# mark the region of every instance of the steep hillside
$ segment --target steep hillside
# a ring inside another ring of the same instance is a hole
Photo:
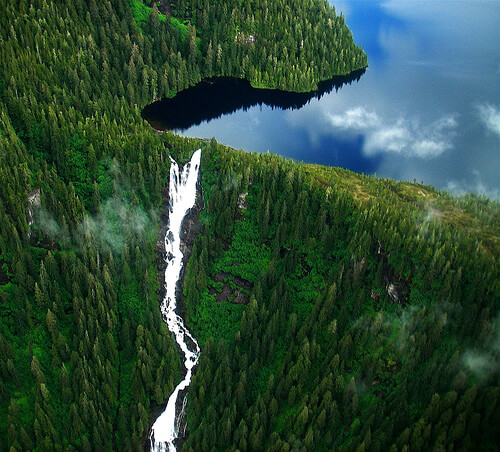
[[[251,155],[167,134],[159,136],[140,118],[140,108],[158,97],[170,96],[210,75],[246,76],[255,85],[302,91],[314,88],[320,80],[366,66],[366,55],[355,46],[343,20],[321,0],[298,2],[217,0],[193,9],[187,1],[159,5],[169,17],[135,0],[4,0],[0,7],[0,402],[0,450],[141,450],[152,418],[180,376],[180,359],[158,311],[157,255],[155,250],[170,154],[182,162],[201,144],[203,148],[203,183],[206,208],[201,215],[202,232],[193,249],[184,288],[188,321],[203,342],[202,359],[190,397],[188,449],[353,448],[364,441],[366,448],[420,446],[413,438],[467,447],[481,438],[486,447],[494,442],[492,426],[498,424],[498,205],[473,196],[458,200],[419,185],[378,180],[335,169],[297,165],[274,156]]]
[[[184,284],[188,324],[202,343],[202,356],[189,393],[188,417],[190,433],[185,450],[429,450],[476,450],[495,450],[498,443],[500,357],[499,274],[498,270],[500,214],[499,204],[471,196],[459,200],[420,184],[377,179],[334,168],[298,164],[273,155],[248,154],[221,147],[213,141],[204,149],[202,182],[206,207],[199,218],[204,228],[194,246]]]
[[[155,244],[164,187],[168,173],[170,150],[140,117],[139,107],[161,96],[171,95],[207,76],[235,72],[244,56],[221,30],[213,29],[209,33],[222,44],[215,46],[214,62],[203,59],[201,51],[211,40],[193,38],[194,27],[172,18],[169,22],[152,9],[125,1],[5,0],[0,5],[0,392],[0,450],[134,450],[141,448],[153,413],[168,395],[180,374],[178,354],[159,315]],[[229,2],[203,5],[205,12],[228,8]],[[143,21],[133,16],[141,9]],[[309,78],[312,87],[321,79]],[[302,12],[312,20],[312,10]]]

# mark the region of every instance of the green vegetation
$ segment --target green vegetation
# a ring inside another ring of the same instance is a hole
[[[158,311],[157,253],[155,249],[170,155],[184,162],[198,146],[203,146],[202,179],[205,207],[200,217],[203,229],[192,250],[183,288],[188,322],[202,342],[203,353],[189,396],[189,435],[185,450],[329,450],[395,450],[431,448],[470,449],[480,441],[483,449],[493,449],[498,415],[498,303],[499,205],[473,195],[459,200],[422,185],[379,180],[340,170],[293,163],[275,156],[250,155],[207,143],[154,132],[140,117],[140,107],[160,97],[170,96],[208,76],[229,75],[248,78],[255,85],[302,91],[313,89],[320,80],[366,66],[366,55],[355,46],[343,20],[323,0],[171,2],[173,17],[159,12],[157,3],[119,0],[4,0],[0,13],[0,450],[141,450],[152,416],[180,378],[180,359]]]
[[[155,10],[139,0],[129,0],[130,8],[134,19],[138,26],[142,29],[145,24],[147,23],[150,16],[157,16],[159,22],[164,24],[167,20],[167,15],[160,13],[157,9]],[[178,19],[174,17],[170,17],[170,21],[173,28],[177,29],[180,33],[183,41],[184,41],[187,29],[187,25],[183,23]]]
[[[187,26],[179,21],[177,18],[173,17],[171,17],[171,22],[172,26],[180,31],[183,42],[184,41],[186,34],[187,30]]]
[[[358,175],[346,170],[294,163],[273,155],[250,154],[225,148],[213,141],[203,150],[202,181],[206,208],[200,220],[205,227],[194,246],[185,277],[184,288],[188,324],[202,341],[202,356],[190,388],[188,410],[190,434],[182,450],[427,450],[472,449],[496,450],[496,426],[500,420],[500,369],[497,342],[500,325],[499,302],[499,273],[494,260],[499,256],[500,205],[474,195],[458,200],[427,186]],[[247,282],[247,307],[236,320],[230,296],[241,291],[242,279]],[[213,328],[214,314],[218,325],[232,325],[219,329]],[[229,290],[226,302],[219,300]]]
[[[178,50],[187,52],[187,74],[178,74],[186,83],[176,86],[159,86],[157,91],[160,96],[167,96],[199,81],[204,77],[229,76],[248,79],[254,87],[285,89],[291,91],[304,92],[316,89],[319,81],[330,79],[336,75],[345,75],[367,66],[367,58],[362,49],[355,45],[342,15],[338,16],[326,0],[295,0],[291,2],[254,0],[247,2],[228,0],[213,3],[207,2],[186,2],[182,0],[170,2],[169,6],[173,14],[169,25],[165,15],[159,12],[156,3],[151,8],[138,0],[129,0],[135,22],[150,38],[153,45],[152,58],[157,65],[167,64],[167,68],[178,67],[175,56]],[[168,47],[169,35],[175,35],[177,40]]]
[[[149,7],[144,3],[139,0],[129,0],[129,4],[134,20],[141,29],[145,25],[148,19],[152,12],[153,8]],[[166,15],[156,12],[159,22],[166,22]]]

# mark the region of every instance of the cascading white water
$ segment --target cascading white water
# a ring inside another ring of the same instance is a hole
[[[186,214],[194,205],[196,197],[196,188],[200,166],[201,150],[197,149],[192,156],[190,161],[180,170],[176,162],[171,158],[169,189],[169,225],[164,240],[166,256],[165,283],[165,296],[160,307],[163,318],[169,329],[175,336],[176,341],[184,355],[184,364],[186,368],[186,375],[169,397],[166,408],[153,425],[150,436],[151,450],[156,451],[176,451],[174,440],[179,437],[179,421],[184,413],[185,399],[180,415],[176,417],[176,404],[179,392],[187,388],[191,380],[193,367],[197,364],[200,351],[199,345],[184,324],[183,320],[176,312],[176,290],[183,264],[183,254],[180,248],[180,234],[182,222]]]

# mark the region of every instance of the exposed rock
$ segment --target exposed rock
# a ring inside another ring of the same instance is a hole
[[[35,211],[41,207],[41,198],[40,189],[33,189],[28,195],[28,201],[27,222],[30,226],[34,221],[34,217]],[[28,231],[28,235],[31,233]]]
[[[232,293],[231,288],[228,286],[230,285],[224,285],[222,292],[216,295],[216,302],[221,303],[219,302],[224,302],[228,301],[229,298]]]
[[[366,258],[364,257],[359,261],[355,261],[354,264],[354,272],[356,273],[360,273],[363,268],[365,267],[366,263]]]
[[[181,230],[181,243],[180,247],[185,257],[185,262],[189,257],[190,253],[195,240],[198,234],[201,230],[202,226],[199,220],[199,215],[200,211],[196,209],[196,205],[195,208],[190,211],[184,220]]]
[[[253,284],[246,280],[237,276],[236,275],[233,282],[237,285],[243,288],[243,289],[250,290],[253,288]]]
[[[236,295],[232,301],[233,304],[245,304],[245,305],[249,303],[249,296],[240,291],[238,291],[237,290]]]
[[[201,169],[197,185],[197,191],[195,205],[186,215],[181,226],[180,242],[180,248],[184,255],[184,263],[188,260],[196,237],[202,226],[199,220],[200,213],[204,206],[201,182]],[[167,264],[167,260],[171,260],[172,256],[165,251],[164,238],[168,230],[169,212],[170,205],[169,198],[169,183],[167,182],[164,188],[163,195],[163,206],[160,215],[160,228],[158,237],[155,248],[158,257],[157,264],[159,287],[159,300],[163,299],[165,295],[165,286],[164,275]],[[142,444],[145,450],[150,450],[150,445],[149,434],[154,423],[160,414],[164,411],[168,398],[164,403],[152,409],[148,428],[145,432],[142,439]],[[182,288],[184,277],[184,267],[178,281],[177,290],[177,313],[184,317],[184,309],[182,293]],[[173,443],[179,448],[181,448],[188,435],[186,417],[181,417],[179,424],[179,428],[184,432],[184,436],[176,439]],[[180,411],[184,402],[186,391],[181,391],[179,396],[176,401],[177,410]],[[189,338],[185,338],[187,343]]]
[[[202,189],[200,181],[201,177],[201,169],[197,186],[197,193],[194,207],[187,213],[182,224],[180,238],[181,239],[180,248],[184,256],[184,263],[188,260],[195,240],[202,227],[201,223],[199,220],[200,213],[204,206],[203,201]],[[156,244],[156,250],[158,258],[157,264],[158,276],[160,287],[159,299],[162,300],[165,294],[164,281],[164,275],[167,263],[165,262],[172,258],[165,253],[164,238],[168,230],[169,212],[169,182],[166,183],[163,193],[163,207],[160,216],[160,229],[158,238]],[[179,280],[177,290],[178,303],[177,307],[178,313],[182,314],[184,310],[182,299],[182,293],[181,288],[183,284],[185,267],[183,267]]]
[[[250,290],[253,288],[253,284],[246,280],[238,276],[236,276],[232,278],[232,282],[237,285],[243,288],[243,289]],[[214,276],[214,280],[217,282],[225,282],[233,276],[229,273],[224,272],[222,273],[218,273]]]
[[[246,200],[246,198],[248,194],[248,192],[243,193],[239,194],[238,198],[237,205],[239,209],[247,209],[248,207]]]
[[[389,263],[390,253],[387,253],[380,241],[378,241],[377,252],[377,256],[378,262],[382,264],[382,270],[385,282],[385,289],[391,302],[405,305],[408,303],[409,295],[409,282],[403,277],[396,274],[393,268]],[[378,302],[376,296],[380,297],[381,295],[372,290],[372,294],[371,297]]]
[[[218,273],[214,276],[214,280],[217,282],[225,282],[231,275],[228,273],[224,272],[222,273]]]
[[[255,43],[257,39],[257,35],[255,34],[249,34],[247,35],[242,32],[238,32],[235,36],[235,43],[240,44],[247,44],[249,45]]]
[[[393,282],[389,281],[387,281],[386,286],[386,290],[391,300],[391,301],[395,302],[400,303],[401,301],[400,293],[398,288]]]
[[[214,281],[225,283],[222,290],[219,294],[214,287],[210,288],[209,293],[212,294],[216,294],[216,302],[230,302],[234,304],[248,304],[249,300],[249,296],[244,291],[232,288],[229,281],[233,284],[240,287],[245,291],[249,291],[253,288],[253,284],[246,280],[238,276],[234,277],[231,274],[223,272],[225,273],[219,273],[214,276]]]
[[[166,15],[172,15],[172,9],[170,5],[170,1],[168,0],[160,0],[156,2],[157,7],[159,12]]]

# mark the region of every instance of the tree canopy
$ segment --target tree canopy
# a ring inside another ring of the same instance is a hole
[[[4,0],[0,7],[0,400],[0,450],[137,450],[144,447],[150,423],[180,377],[180,359],[159,313],[158,241],[170,155],[182,163],[201,145],[204,210],[200,216],[201,232],[193,246],[183,286],[187,322],[202,342],[202,357],[189,394],[188,415],[190,433],[185,450],[281,450],[471,448],[480,440],[484,449],[494,449],[498,412],[498,306],[499,204],[474,195],[458,199],[425,186],[356,175],[344,170],[297,164],[275,156],[241,153],[218,145],[156,132],[141,119],[140,108],[158,98],[172,95],[206,77],[221,75],[245,77],[254,85],[307,92],[321,80],[367,66],[366,55],[355,45],[343,20],[325,1],[219,0],[208,2],[147,2],[112,0]]]

